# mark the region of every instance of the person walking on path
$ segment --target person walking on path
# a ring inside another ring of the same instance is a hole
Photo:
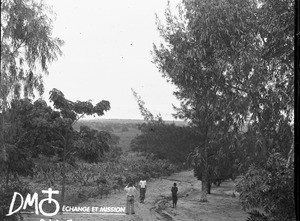
[[[140,193],[140,203],[144,203],[146,190],[146,180],[143,178],[142,178],[139,183]]]
[[[126,214],[135,214],[134,207],[134,197],[136,194],[136,189],[131,182],[123,189],[127,192],[126,209]]]
[[[177,193],[178,191],[177,185],[178,184],[174,183],[172,189],[171,187],[172,196],[173,204],[173,208],[176,208],[178,199]]]

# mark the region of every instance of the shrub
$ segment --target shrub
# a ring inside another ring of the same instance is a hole
[[[294,189],[294,167],[292,163],[288,163],[280,154],[276,153],[270,155],[265,165],[254,165],[250,166],[247,172],[238,183],[237,190],[240,194],[240,200],[242,205],[245,210],[247,209],[251,210],[249,220],[263,221],[264,220],[272,221],[278,220],[285,221],[295,219]],[[263,210],[260,212],[256,209]]]
[[[9,220],[17,220],[22,216],[18,213],[14,214],[10,216],[6,216],[6,214],[8,214],[9,207],[13,196],[14,192],[18,192],[19,193],[23,196],[28,195],[26,194],[31,192],[30,191],[26,186],[28,186],[23,183],[19,182],[12,182],[8,185],[10,186],[3,185],[5,184],[0,184],[0,220],[8,221]]]

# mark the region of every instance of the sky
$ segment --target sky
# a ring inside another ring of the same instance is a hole
[[[132,93],[131,87],[140,95],[146,106],[153,114],[161,114],[164,120],[175,120],[172,116],[175,112],[172,105],[179,106],[179,102],[172,93],[177,88],[163,78],[156,65],[152,63],[153,58],[151,54],[153,43],[160,44],[163,40],[159,35],[155,21],[155,13],[164,21],[164,11],[167,6],[167,0],[117,0],[113,1],[101,0],[46,0],[45,3],[51,6],[56,15],[53,24],[53,35],[65,41],[65,45],[61,48],[63,55],[49,67],[49,76],[44,78],[45,90],[44,99],[48,99],[50,89],[55,88],[63,92],[66,98],[73,101],[79,100],[83,101],[92,100],[93,105],[102,100],[109,100],[112,109],[100,118],[107,119],[143,119],[139,111],[137,103]],[[171,0],[171,4],[175,9],[180,0]]]

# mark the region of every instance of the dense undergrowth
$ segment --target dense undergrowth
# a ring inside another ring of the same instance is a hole
[[[64,205],[73,206],[90,198],[101,198],[120,191],[126,186],[128,182],[132,182],[136,184],[141,178],[150,179],[170,175],[179,169],[180,167],[165,160],[157,159],[152,156],[147,156],[134,152],[122,154],[118,160],[99,163],[76,162],[73,166],[69,165],[67,166],[66,181],[66,192]],[[1,183],[0,200],[1,198],[0,211],[0,216],[1,220],[10,218],[12,220],[18,217],[6,217],[7,212],[12,198],[13,192],[18,192],[25,198],[27,194],[37,192],[40,200],[46,197],[46,196],[40,192],[49,188],[50,187],[54,190],[59,190],[61,193],[61,168],[60,164],[58,164],[50,170],[46,171],[35,171],[33,177],[20,177],[9,184],[11,186],[4,188],[6,183]],[[45,206],[45,211],[54,211],[51,204]],[[52,196],[60,202],[60,195]],[[17,200],[15,204],[15,208],[21,203]],[[28,207],[27,209],[32,211],[35,207]]]

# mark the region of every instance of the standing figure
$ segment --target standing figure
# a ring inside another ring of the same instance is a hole
[[[127,192],[126,210],[126,214],[135,214],[134,209],[134,197],[136,193],[136,189],[131,182],[123,189]]]
[[[140,203],[144,203],[146,190],[146,181],[143,177],[139,183],[140,193]]]
[[[175,208],[177,204],[178,197],[177,194],[178,190],[177,185],[178,184],[174,183],[172,189],[171,187],[172,196],[173,204],[173,208]]]

